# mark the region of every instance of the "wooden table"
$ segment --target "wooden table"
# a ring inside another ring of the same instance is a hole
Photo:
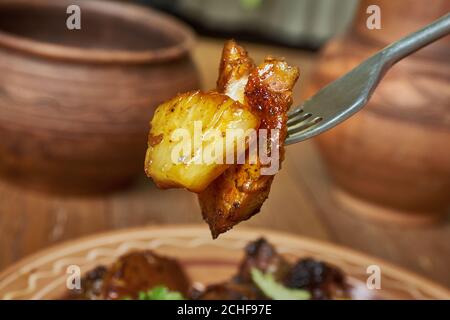
[[[403,227],[379,225],[370,221],[361,220],[336,204],[330,195],[331,184],[312,140],[289,147],[283,169],[276,177],[270,196],[261,213],[241,225],[270,228],[337,243],[380,257],[440,282],[450,287],[450,223],[424,229],[408,229]],[[181,190],[160,191],[143,176],[132,188],[121,192],[97,197],[67,198],[36,193],[0,182],[0,269],[23,257],[40,249],[65,240],[107,230],[154,224],[200,223],[201,219],[196,197],[191,193]],[[295,101],[299,101],[302,90],[311,72],[315,55],[301,51],[247,44],[247,48],[256,61],[260,61],[265,54],[283,56],[292,64],[298,65],[301,69],[300,85],[296,89]],[[206,89],[214,87],[222,44],[221,40],[201,39],[194,53]]]

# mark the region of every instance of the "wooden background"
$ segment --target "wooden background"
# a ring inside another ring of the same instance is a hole
[[[330,196],[331,184],[312,140],[288,147],[283,169],[276,177],[270,196],[261,213],[241,225],[264,227],[342,244],[368,254],[380,257],[435,280],[450,287],[450,224],[448,220],[442,225],[420,229],[410,229],[394,225],[388,226],[364,220],[338,206]],[[102,231],[155,224],[202,223],[195,195],[182,190],[159,191],[144,174],[131,189],[103,196],[78,198],[65,198],[37,193],[0,182],[0,270],[28,254],[62,241]],[[283,56],[292,64],[298,65],[301,69],[300,83],[296,89],[295,101],[298,103],[315,61],[315,54],[279,48],[247,44],[246,48],[258,62],[267,54]],[[215,84],[222,43],[221,40],[199,39],[194,56],[201,74],[204,88],[212,88]]]

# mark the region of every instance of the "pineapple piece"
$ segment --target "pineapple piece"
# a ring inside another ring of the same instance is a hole
[[[145,162],[145,172],[161,188],[184,188],[197,193],[201,192],[230,166],[226,160],[227,154],[242,156],[242,148],[238,149],[236,140],[245,139],[248,129],[256,130],[259,126],[259,118],[251,111],[249,107],[238,102],[223,94],[215,92],[206,92],[196,91],[182,94],[158,107],[151,122],[151,128],[148,140],[148,147]],[[227,143],[228,129],[242,129],[232,131],[236,139],[231,143]]]

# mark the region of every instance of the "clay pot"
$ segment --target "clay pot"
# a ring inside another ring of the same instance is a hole
[[[450,204],[450,66],[448,58],[450,54],[450,42],[448,36],[400,62],[387,74],[365,109],[339,126],[318,137],[316,141],[335,184],[334,194],[341,204],[353,212],[380,219],[408,224],[419,224],[433,222],[445,217]],[[358,16],[351,31],[343,37],[330,42],[323,51],[308,94],[311,95],[326,84],[340,76],[389,43],[419,28],[445,14],[450,10],[450,4],[445,0],[433,2],[433,6],[419,0],[395,1],[362,1]],[[380,5],[382,30],[367,30],[366,25],[366,8],[372,4]]]
[[[15,0],[0,2],[0,175],[11,181],[29,187],[66,193],[87,193],[111,190],[129,183],[136,175],[143,174],[143,165],[150,119],[156,106],[177,93],[197,88],[199,84],[197,72],[189,54],[193,41],[193,34],[189,28],[172,18],[142,7],[105,1],[41,0]],[[66,27],[67,7],[75,3],[81,8],[81,30],[70,30]]]

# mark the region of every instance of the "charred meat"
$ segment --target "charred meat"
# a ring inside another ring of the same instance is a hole
[[[268,134],[276,133],[276,139],[266,137],[269,142],[266,147],[268,156],[277,153],[278,169],[284,156],[283,143],[286,137],[287,131],[286,123],[287,119],[287,112],[292,103],[292,89],[298,78],[299,72],[297,68],[289,66],[284,60],[268,57],[259,67],[254,67],[245,50],[233,41],[229,41],[224,47],[217,89],[248,106],[254,113],[258,115],[261,122],[258,129],[266,129]],[[262,171],[266,165],[258,158],[253,162],[247,157],[245,163],[233,165],[209,185],[205,191],[199,193],[199,200],[204,220],[209,224],[213,238],[228,230],[238,223],[249,218],[260,211],[262,205],[268,197],[275,172],[266,174]],[[258,140],[258,144],[263,142]]]
[[[256,269],[272,275],[275,280],[289,288],[298,289],[303,289],[309,292],[312,299],[336,299],[349,298],[349,288],[345,281],[343,273],[337,268],[326,263],[309,258],[301,259],[292,265],[276,251],[276,250],[265,238],[261,238],[251,243],[246,247],[246,254],[241,262],[238,273],[228,282],[208,286],[203,293],[198,295],[197,299],[215,299],[219,300],[236,299],[240,300],[257,299],[270,299],[260,289],[252,279],[251,270]]]
[[[303,258],[292,264],[277,252],[275,248],[263,238],[247,244],[245,255],[239,266],[237,273],[227,281],[208,285],[203,290],[194,289],[180,263],[173,259],[161,256],[150,251],[140,251],[132,252],[121,257],[109,267],[99,266],[86,274],[82,280],[82,290],[70,293],[69,299],[87,299],[91,300],[106,299],[142,299],[143,294],[150,292],[155,288],[162,288],[164,292],[176,293],[178,297],[197,300],[246,300],[277,299],[280,295],[272,294],[271,290],[276,290],[302,292],[310,299],[341,299],[350,298],[349,287],[346,282],[344,274],[337,268],[326,263],[309,258]],[[254,277],[255,270],[272,280],[268,287],[262,287]],[[150,298],[144,296],[144,300],[155,300]],[[270,289],[275,285],[276,289]]]
[[[139,293],[147,290],[156,286],[163,285],[171,290],[179,292],[186,296],[188,295],[190,284],[189,280],[181,266],[176,260],[161,256],[147,250],[148,251],[132,252],[121,257],[109,268],[101,266],[86,274],[82,281],[82,291],[74,294],[71,298],[92,300],[99,299],[105,299],[112,300],[129,298],[134,299],[138,298]]]

